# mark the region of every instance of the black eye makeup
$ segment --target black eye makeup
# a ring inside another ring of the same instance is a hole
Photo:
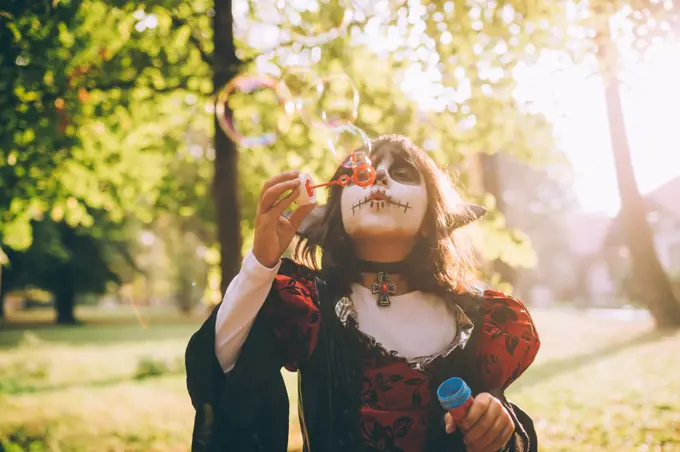
[[[387,170],[390,177],[397,182],[412,185],[418,185],[421,181],[421,177],[419,171],[410,161],[399,155],[392,155],[388,170]],[[376,170],[386,156],[378,156],[373,161],[373,165]]]
[[[416,168],[410,165],[402,163],[396,163],[391,165],[388,171],[389,175],[395,180],[401,182],[408,182],[416,184],[420,182],[420,175]]]

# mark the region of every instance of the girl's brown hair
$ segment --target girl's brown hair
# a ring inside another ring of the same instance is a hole
[[[460,195],[449,178],[426,153],[403,136],[389,135],[379,137],[371,142],[370,159],[375,164],[388,155],[401,158],[415,166],[423,177],[428,197],[428,205],[424,221],[424,234],[417,242],[407,258],[408,271],[405,275],[411,289],[440,294],[448,292],[467,292],[474,273],[474,259],[468,242],[453,230],[452,222],[463,203]],[[350,240],[343,227],[340,204],[342,186],[331,185],[324,215],[320,222],[306,234],[306,239],[300,240],[295,247],[294,256],[296,260],[320,272],[330,288],[339,293],[348,294],[350,285],[358,280],[359,274],[356,257]],[[340,165],[332,179],[351,173],[350,169]],[[320,254],[321,266],[317,263]]]

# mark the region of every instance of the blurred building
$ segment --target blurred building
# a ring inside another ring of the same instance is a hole
[[[516,270],[503,276],[513,285],[515,294],[530,304],[536,306],[548,306],[563,303],[584,307],[618,307],[630,304],[636,298],[631,276],[629,255],[618,215],[613,218],[604,214],[592,214],[579,211],[568,183],[553,175],[550,168],[535,168],[505,154],[492,155],[493,161],[489,163],[489,155],[481,158],[480,185],[497,197],[497,207],[503,212],[508,227],[522,230],[529,235],[539,263],[533,268]],[[645,196],[648,213],[648,220],[653,231],[656,250],[662,265],[680,289],[680,201],[680,177],[672,180]]]
[[[541,284],[520,284],[520,288],[529,301],[538,302],[546,298],[546,290],[550,291],[552,301],[568,301],[580,307],[619,307],[635,303],[636,291],[633,284],[630,257],[622,227],[620,214],[613,218],[604,215],[579,213],[562,216],[563,226],[561,232],[565,233],[569,244],[569,251],[547,256],[539,250],[539,256],[544,255],[544,261],[539,263],[539,274],[547,269],[561,267],[549,261],[559,261],[565,264],[548,278],[543,278]],[[662,265],[676,286],[680,289],[680,202],[680,178],[676,178],[645,196],[648,221],[653,232],[656,251]],[[527,231],[532,238],[535,247],[540,247],[541,236],[551,232],[533,229]],[[540,300],[535,296],[540,295]]]
[[[530,165],[506,154],[499,153],[491,156],[481,156],[481,184],[485,191],[494,195],[497,207],[503,214],[508,228],[521,230],[528,235],[537,256],[537,264],[534,268],[520,269],[501,275],[505,281],[512,284],[514,294],[533,306],[544,306],[571,299],[572,290],[577,284],[578,276],[573,263],[582,256],[574,252],[572,245],[569,220],[573,220],[577,208],[575,196],[570,187],[569,178],[560,172],[566,167],[557,160],[554,165]],[[595,244],[582,244],[585,249],[597,249],[601,242]]]
[[[573,284],[564,296],[578,306],[609,307],[620,305],[617,283],[612,275],[610,263],[613,259],[607,259],[603,253],[604,245],[615,219],[603,214],[590,214],[580,213],[565,219],[568,240],[573,254],[569,263],[574,276]],[[617,261],[615,255],[613,261]]]

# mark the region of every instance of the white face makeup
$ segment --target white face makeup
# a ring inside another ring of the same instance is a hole
[[[349,236],[354,238],[376,236],[387,237],[412,237],[418,235],[427,209],[427,191],[422,176],[414,166],[398,158],[393,160],[392,155],[387,155],[376,167],[376,179],[373,185],[365,188],[352,184],[343,188],[341,196],[341,210],[344,229]]]

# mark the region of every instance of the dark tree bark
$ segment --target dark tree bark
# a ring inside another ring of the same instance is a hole
[[[178,307],[180,311],[183,315],[188,315],[194,305],[194,288],[191,281],[186,278],[179,281],[178,288],[177,301]]]
[[[1,262],[0,264],[0,327],[4,324],[5,316],[4,301],[5,303],[5,295],[3,291],[2,277],[3,273],[3,266]]]
[[[54,292],[54,298],[56,314],[56,323],[60,325],[74,325],[79,323],[75,316],[75,307],[76,293],[74,277],[68,265],[64,265],[54,271],[61,271],[61,275],[59,287]]]
[[[652,315],[658,328],[673,327],[680,327],[680,305],[674,295],[671,284],[659,260],[654,245],[652,231],[647,220],[645,202],[639,191],[634,173],[621,103],[619,74],[618,51],[612,42],[608,24],[598,36],[598,56],[603,77],[608,119],[617,179],[621,201],[621,210],[619,215],[632,261],[633,281],[640,292],[642,300]]]
[[[221,289],[223,294],[232,278],[239,272],[242,257],[241,250],[242,242],[240,228],[240,206],[238,188],[238,152],[236,144],[229,139],[223,132],[215,118],[215,162],[214,166],[213,195],[216,207],[217,235],[221,250]],[[214,37],[213,66],[213,87],[215,94],[238,73],[240,62],[236,55],[233,34],[232,0],[215,0],[214,5],[215,14],[213,20]]]

